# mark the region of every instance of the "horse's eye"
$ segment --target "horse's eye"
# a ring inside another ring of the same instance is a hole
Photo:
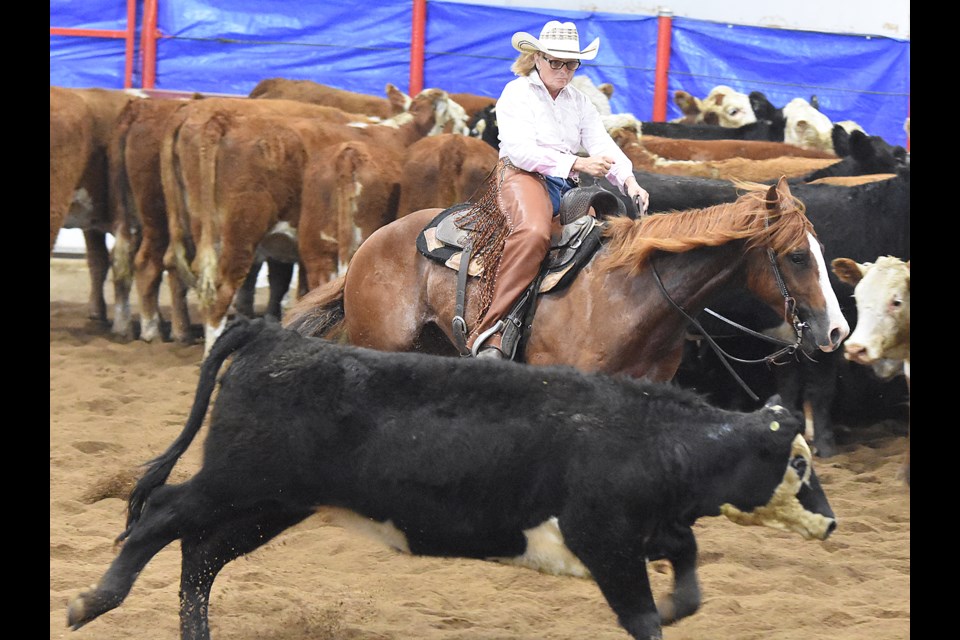
[[[803,456],[798,455],[793,458],[790,462],[790,466],[797,471],[798,475],[802,478],[806,472],[808,464],[806,460]]]
[[[792,263],[796,265],[801,266],[807,264],[808,260],[808,255],[805,251],[792,252],[789,257]]]
[[[898,308],[902,306],[903,302],[900,298],[896,298],[891,301],[891,306],[894,308]]]

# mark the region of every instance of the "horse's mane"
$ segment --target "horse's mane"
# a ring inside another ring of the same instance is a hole
[[[780,202],[777,208],[769,209],[766,195],[771,185],[734,180],[735,187],[744,192],[735,202],[715,205],[703,208],[653,214],[638,220],[627,218],[609,218],[606,222],[604,233],[608,249],[602,259],[603,266],[611,269],[625,267],[637,272],[655,250],[680,253],[705,246],[719,246],[735,240],[745,240],[747,249],[762,245],[770,247],[779,255],[789,252],[802,244],[808,232],[815,235],[812,225],[806,216],[804,204],[791,194]]]

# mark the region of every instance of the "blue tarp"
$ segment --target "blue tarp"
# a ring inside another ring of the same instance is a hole
[[[159,0],[158,28],[164,36],[158,43],[156,89],[247,95],[260,80],[270,77],[308,79],[353,91],[383,96],[387,82],[408,90],[413,0],[362,3],[351,0],[319,3],[284,0]],[[681,89],[701,98],[719,83],[744,92],[761,91],[778,107],[796,97],[817,96],[821,110],[833,121],[854,120],[870,133],[900,145],[907,143],[903,126],[909,106],[910,42],[876,36],[846,35],[731,25],[676,17],[673,21],[668,93]],[[630,112],[642,120],[652,120],[658,22],[655,16],[497,7],[433,1],[428,2],[424,62],[424,86],[497,97],[503,85],[513,77],[508,68],[517,54],[510,45],[511,34],[522,29],[537,35],[544,22],[553,18],[577,22],[583,43],[601,37],[599,55],[579,70],[597,83],[609,82],[614,85],[613,112]],[[51,35],[50,84],[61,86],[119,88],[123,87],[124,41]],[[127,24],[125,0],[50,0],[51,26],[123,30]],[[135,64],[134,86],[142,86],[140,57]],[[682,115],[670,99],[667,119]]]

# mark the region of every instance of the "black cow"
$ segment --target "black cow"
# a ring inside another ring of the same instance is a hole
[[[799,419],[775,403],[751,414],[713,408],[698,396],[672,386],[584,373],[568,367],[530,367],[522,364],[373,351],[305,337],[267,321],[242,319],[229,324],[203,363],[194,404],[182,434],[153,462],[130,496],[122,549],[98,585],[68,604],[68,625],[76,629],[121,604],[145,564],[168,543],[181,539],[181,637],[208,639],[207,603],[214,578],[227,562],[252,551],[323,506],[378,533],[393,547],[413,554],[498,560],[550,573],[593,577],[626,630],[635,638],[661,639],[661,626],[696,612],[701,602],[693,524],[699,517],[725,515],[739,524],[761,524],[797,533],[808,539],[826,539],[837,524],[814,471]],[[213,407],[201,471],[181,485],[163,483],[202,425],[220,366],[235,351]],[[674,591],[658,605],[653,600],[645,562],[665,558],[674,565]]]
[[[704,140],[720,140],[727,139],[784,142],[785,121],[782,117],[778,120],[765,120],[758,117],[758,121],[737,127],[725,127],[720,125],[699,123],[691,124],[668,122],[642,121],[641,126],[641,135]]]
[[[810,173],[798,180],[790,180],[791,184],[800,181],[807,182],[826,177],[894,173],[901,167],[909,165],[909,154],[904,147],[891,145],[879,136],[870,136],[858,130],[848,131],[839,125],[833,125],[832,136],[835,151],[842,159],[838,162]]]

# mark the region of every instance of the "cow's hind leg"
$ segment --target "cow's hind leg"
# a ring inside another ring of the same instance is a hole
[[[219,524],[216,530],[206,530],[200,535],[184,537],[182,541],[182,564],[180,594],[180,614],[181,640],[209,640],[208,606],[210,593],[214,579],[226,564],[238,557],[256,549],[286,529],[298,523],[311,514],[310,510],[296,510],[273,512],[259,509],[254,512]]]
[[[664,558],[671,563],[674,573],[674,590],[658,603],[661,623],[666,625],[693,614],[699,609],[701,602],[701,594],[697,574],[697,564],[698,550],[694,533],[690,527],[675,526],[669,535],[660,536],[649,543],[650,553],[649,560]]]
[[[69,603],[67,625],[75,630],[105,613],[117,607],[124,601],[137,577],[150,559],[171,542],[178,538],[183,524],[179,511],[184,485],[167,485],[158,488],[146,503],[141,519],[135,524],[117,556],[93,590],[81,593]]]
[[[84,229],[83,233],[86,246],[86,257],[91,285],[89,299],[89,318],[102,323],[107,323],[107,309],[104,294],[104,287],[110,266],[110,257],[106,242],[106,234],[101,231]]]

